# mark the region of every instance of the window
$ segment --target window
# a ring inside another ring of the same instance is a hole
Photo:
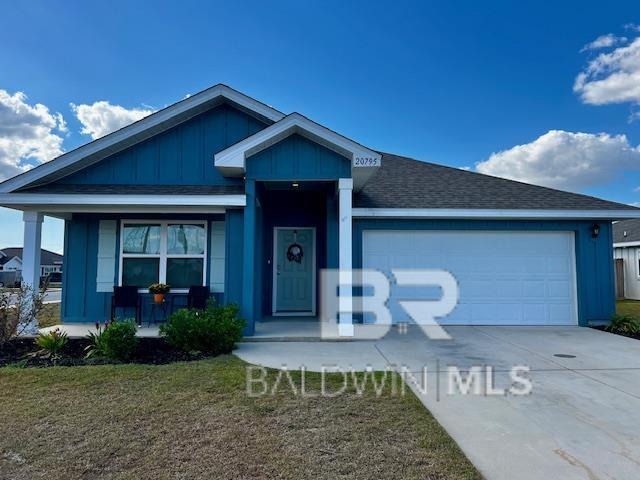
[[[123,221],[121,231],[120,284],[135,286],[145,289],[153,283],[167,283],[174,289],[187,289],[193,285],[205,285],[207,224],[202,221],[170,221],[166,222],[148,221]]]
[[[636,252],[636,266],[637,270],[636,273],[638,278],[640,279],[640,249],[637,249]]]

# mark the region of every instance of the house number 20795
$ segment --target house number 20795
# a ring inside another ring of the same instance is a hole
[[[379,161],[377,158],[373,157],[355,157],[354,162],[354,166],[358,167],[358,166],[362,167],[363,166],[377,166],[379,165]]]

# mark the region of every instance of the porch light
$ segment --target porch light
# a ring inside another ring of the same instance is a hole
[[[593,238],[597,238],[599,236],[600,232],[600,225],[598,224],[593,224],[591,228],[592,236]]]
[[[293,184],[292,182],[292,187],[297,187],[295,188],[299,187],[299,183],[295,182]]]

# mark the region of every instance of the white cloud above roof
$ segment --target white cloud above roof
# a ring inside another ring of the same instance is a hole
[[[152,107],[145,106],[145,108],[134,108],[128,109],[119,105],[115,105],[103,100],[104,101],[97,101],[92,104],[70,104],[71,108],[82,125],[81,133],[89,135],[94,140],[139,120],[149,115],[155,111]]]
[[[598,185],[603,185],[617,177],[624,170],[640,168],[640,147],[632,147],[625,135],[611,135],[604,133],[597,134],[552,130],[529,143],[515,146],[507,150],[494,153],[485,161],[475,164],[478,172],[539,185],[575,191]]]
[[[590,61],[582,71],[576,77],[573,88],[574,92],[579,95],[584,103],[595,105],[622,103],[640,104],[640,36],[627,45],[618,47],[609,52],[602,53]]]
[[[5,90],[0,89],[0,180],[8,178],[23,172],[40,163],[45,162],[62,154],[63,133],[67,131],[65,120],[60,113],[50,111],[48,107],[40,103],[30,104],[25,93],[19,91],[12,94]]]
[[[590,50],[595,50],[610,47],[624,43],[626,43],[627,39],[626,37],[620,37],[611,33],[600,36],[593,41],[585,45],[581,50],[582,52]]]

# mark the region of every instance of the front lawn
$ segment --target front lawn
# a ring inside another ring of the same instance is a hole
[[[616,313],[619,315],[629,315],[636,319],[640,320],[640,301],[636,300],[628,300],[616,300]]]
[[[371,388],[360,397],[351,386],[345,394],[332,398],[293,396],[284,378],[276,396],[248,397],[246,390],[246,364],[231,355],[208,360],[159,366],[143,365],[111,365],[36,369],[0,368],[0,478],[25,479],[37,478],[184,479],[202,478],[383,479],[477,479],[481,477],[452,440],[410,391],[401,396],[387,388],[379,399]],[[320,374],[306,374],[307,392],[320,392]],[[342,376],[329,376],[328,390],[337,391],[342,384]],[[273,385],[278,372],[268,371],[269,385]],[[299,388],[301,376],[292,374]]]

